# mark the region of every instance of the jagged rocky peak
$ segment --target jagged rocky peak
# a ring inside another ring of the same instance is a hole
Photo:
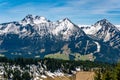
[[[22,19],[22,22],[33,21],[33,15],[29,14],[26,16],[24,16],[26,17]]]
[[[37,24],[50,22],[50,20],[48,20],[44,17],[36,15],[37,16],[34,16],[30,14],[29,14],[24,18],[23,18],[21,22],[23,23],[21,24]]]
[[[108,20],[104,18],[105,19],[103,19],[100,21],[106,22],[110,22]]]
[[[59,20],[57,22],[58,25],[55,27],[59,30],[57,31],[65,31],[72,30],[72,31],[77,28],[78,29],[79,28],[80,29],[78,26],[73,23],[72,22],[72,21],[67,18],[63,18],[65,19]]]
[[[72,35],[73,37],[73,35],[77,37],[75,38],[85,35],[83,31],[76,25],[69,20],[68,18],[64,18],[64,19],[57,21],[57,25],[53,31],[53,34],[59,36],[60,35],[64,36],[62,38],[65,40],[69,40]]]
[[[70,19],[66,18],[65,18],[61,20],[56,21],[59,23],[63,22],[66,23],[72,23]]]
[[[33,15],[32,14],[28,14],[28,16],[27,14],[25,18],[28,19],[32,19],[33,17]]]
[[[111,24],[107,19],[103,19],[98,21],[93,25],[99,25],[97,24],[102,25]]]
[[[34,19],[38,19],[47,20],[45,17],[41,16],[28,14],[28,16],[27,14],[23,20],[26,19],[26,20],[29,19],[33,20]]]
[[[71,22],[70,19],[66,18],[64,18],[63,21],[70,22]]]
[[[120,33],[118,29],[117,30],[117,26],[116,28],[112,23],[111,24],[108,20],[105,19],[101,20],[95,23],[93,26],[97,28],[97,29],[94,35],[101,39],[105,42],[112,40],[117,36],[119,36]],[[115,40],[114,39],[114,41],[115,41]]]
[[[46,20],[46,18],[42,16],[37,16],[39,15],[35,16],[35,19],[39,19]]]
[[[103,19],[98,21],[92,26],[99,26],[97,25],[104,27],[116,27],[106,19]]]
[[[71,27],[69,28],[75,27],[80,28],[78,26],[71,22],[73,21],[69,20],[71,19],[65,18],[61,20],[56,21],[60,24],[59,25],[66,27]]]
[[[107,41],[111,39],[111,35],[112,37],[114,33],[115,34],[119,33],[119,30],[111,23],[106,19],[103,19],[96,22],[96,23],[89,28],[85,29],[84,27],[83,31],[84,30],[86,34],[88,34],[96,36],[100,38],[104,38],[107,39],[103,41]]]
[[[113,29],[118,32],[120,31],[116,28],[118,27],[116,27],[106,19],[102,19],[102,20],[96,22],[93,26],[97,28],[98,27],[102,27],[99,29],[108,30]]]

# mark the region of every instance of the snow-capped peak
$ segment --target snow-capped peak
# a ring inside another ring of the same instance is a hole
[[[73,28],[71,27],[76,26],[67,18],[62,19],[64,20],[59,20],[57,21],[60,26],[68,27]]]
[[[97,21],[95,24],[90,27],[86,28],[83,28],[83,30],[84,30],[86,34],[93,34],[93,35],[98,33],[99,30],[99,34],[102,30],[103,33],[110,30],[110,29],[114,30],[113,29],[116,31],[118,31],[118,29],[106,19],[102,19],[102,20]]]
[[[93,35],[95,35],[95,36],[100,38],[101,39],[105,42],[106,42],[112,39],[118,34],[119,34],[119,30],[111,23],[107,20],[105,19],[103,19],[99,21],[94,24],[93,26],[96,30]],[[92,30],[93,30],[93,29],[92,28]]]
[[[98,21],[93,25],[91,26],[95,28],[96,28],[96,32],[100,30],[100,29],[104,27],[104,28],[109,26],[105,26],[109,24],[111,25],[110,21],[109,23],[107,19],[103,19]]]
[[[63,37],[63,39],[67,40],[71,37],[69,36],[76,35],[73,33],[76,33],[77,37],[80,36],[84,35],[84,33],[78,26],[71,22],[68,18],[65,18],[62,20],[57,21],[57,25],[53,31],[53,34],[56,35],[62,35]],[[77,33],[82,33],[80,35]]]
[[[57,23],[58,25],[55,27],[58,28],[59,26],[60,30],[59,28],[60,32],[62,30],[71,29],[76,26],[67,18],[62,19],[64,20],[58,20]]]
[[[1,29],[0,30],[0,34],[7,33],[5,34],[13,33],[17,34],[21,37],[30,36],[34,36],[35,34],[40,36],[43,37],[46,35],[51,34],[51,36],[55,35],[57,37],[60,35],[62,35],[61,39],[69,40],[70,37],[74,35],[78,35],[75,37],[78,37],[84,35],[84,33],[78,26],[73,23],[67,18],[65,18],[56,22],[52,22],[48,20],[44,17],[38,16],[34,16],[29,14],[29,15],[26,16],[22,21],[15,23],[13,23],[13,22],[1,25],[0,24]],[[2,29],[3,28],[5,29]]]
[[[106,23],[110,23],[109,22],[107,19],[103,19],[97,22],[98,23],[102,24],[101,25]]]
[[[33,15],[29,14],[24,18],[23,17],[22,22],[24,22],[28,23],[29,21],[29,23],[33,21]]]
[[[49,21],[44,17],[40,16],[34,16],[30,14],[29,14],[24,18],[23,19],[21,22],[23,25],[30,24],[36,24],[45,23]]]
[[[118,32],[120,31],[111,23],[106,19],[103,19],[97,22],[92,26],[97,27],[98,25],[102,27],[100,29],[104,30],[105,31],[111,29],[113,29]]]
[[[64,19],[59,20],[56,22],[61,23],[62,22],[67,23],[71,23],[71,22],[68,18],[64,18]]]
[[[33,17],[33,15],[29,14],[25,16],[25,19],[32,19]]]
[[[71,22],[68,18],[64,18],[63,21],[67,21]]]
[[[98,21],[93,25],[93,26],[97,28],[99,27],[97,26],[101,26],[101,28],[104,27],[109,27],[105,25],[112,25],[107,19],[103,19]]]

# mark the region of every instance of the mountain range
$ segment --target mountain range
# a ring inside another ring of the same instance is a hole
[[[112,62],[116,62],[119,60],[120,56],[120,32],[116,26],[115,26],[107,20],[105,19],[98,21],[93,25],[89,27],[80,27],[67,18],[53,22],[49,20],[44,17],[39,16],[35,16],[28,14],[30,15],[28,15],[20,21],[16,21],[5,23],[0,24],[0,54],[10,58],[19,57],[17,56],[27,57],[38,58],[36,57],[45,58],[47,57],[60,59],[75,60],[86,60],[97,61]]]

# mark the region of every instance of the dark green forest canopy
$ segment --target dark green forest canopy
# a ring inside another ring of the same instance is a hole
[[[2,62],[11,64],[15,64],[19,65],[24,66],[28,64],[36,64],[37,66],[38,62],[42,62],[41,63],[46,65],[48,68],[49,69],[50,68],[57,69],[61,67],[63,65],[67,67],[68,68],[75,68],[79,66],[82,68],[86,68],[87,71],[87,69],[96,68],[105,68],[109,67],[110,68],[114,66],[115,65],[103,62],[93,61],[95,62],[91,61],[81,61],[67,60],[52,59],[48,58],[43,59],[37,58],[23,58],[19,57],[21,58],[9,59],[5,57],[1,57],[0,60],[0,62]]]

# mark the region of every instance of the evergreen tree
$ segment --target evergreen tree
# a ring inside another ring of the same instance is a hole
[[[115,69],[115,74],[116,80],[120,80],[120,63],[118,63]]]
[[[100,68],[99,70],[95,72],[96,74],[95,78],[93,79],[96,80],[102,80],[102,76]]]
[[[30,80],[31,78],[29,73],[28,72],[24,72],[22,75],[22,80]]]
[[[110,71],[106,71],[103,76],[102,80],[114,80]]]
[[[22,80],[21,77],[21,72],[17,69],[16,69],[13,74],[13,80]]]

